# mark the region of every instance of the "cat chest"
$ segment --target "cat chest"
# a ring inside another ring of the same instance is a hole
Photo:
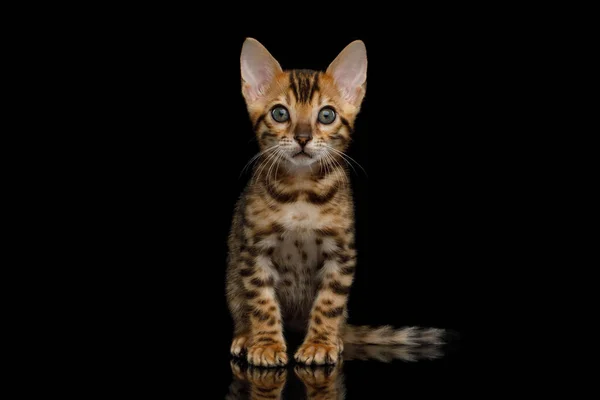
[[[283,269],[292,269],[296,271],[302,271],[307,272],[315,268],[321,258],[319,252],[320,242],[313,233],[305,232],[301,232],[287,231],[282,234],[279,239],[273,255],[273,260]]]
[[[293,309],[302,303],[309,307],[313,298],[318,282],[318,273],[323,260],[320,251],[321,246],[319,241],[314,234],[287,232],[282,235],[282,239],[276,249],[273,255],[273,259],[274,265],[277,271],[276,278],[276,289],[280,300],[284,306],[284,311],[288,308],[284,305],[294,305]]]
[[[298,202],[291,205],[283,205],[276,216],[278,221],[287,231],[303,233],[309,233],[313,230],[322,228],[327,223],[328,219],[327,215],[324,215],[322,207],[308,203],[302,202]]]
[[[280,209],[270,215],[267,225],[276,224],[283,229],[266,240],[268,246],[274,246],[273,259],[277,264],[298,269],[315,268],[322,260],[324,251],[331,252],[333,245],[333,238],[323,238],[318,232],[325,230],[335,228],[339,225],[328,213],[324,213],[322,207],[307,203],[297,202],[293,204],[282,205]]]

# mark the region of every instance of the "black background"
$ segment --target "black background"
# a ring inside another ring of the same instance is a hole
[[[324,69],[348,43],[358,38],[365,42],[368,56],[367,91],[349,153],[365,169],[351,175],[356,201],[358,266],[349,306],[351,324],[419,325],[453,329],[461,338],[444,359],[409,366],[404,363],[349,366],[349,398],[357,398],[363,382],[373,382],[381,394],[399,391],[397,378],[416,391],[464,392],[472,389],[465,376],[475,376],[489,351],[482,346],[489,338],[489,319],[502,324],[504,316],[494,313],[490,293],[495,290],[510,242],[503,229],[510,217],[511,193],[503,190],[512,159],[504,151],[507,139],[503,116],[508,107],[504,97],[514,59],[501,56],[504,50],[502,31],[488,28],[488,21],[423,19],[380,32],[363,27],[316,30],[296,27],[226,24],[213,30],[186,19],[168,19],[120,27],[117,33],[108,28],[92,41],[98,52],[84,62],[95,70],[87,77],[98,96],[88,150],[81,157],[93,157],[94,168],[81,179],[91,187],[83,198],[91,201],[82,224],[93,229],[93,236],[83,241],[94,248],[92,260],[98,266],[94,282],[104,281],[98,305],[109,323],[97,326],[119,345],[118,358],[129,372],[142,368],[162,377],[172,377],[222,398],[231,379],[228,354],[232,328],[224,296],[226,243],[233,207],[250,174],[239,175],[246,163],[258,150],[240,91],[239,56],[244,37],[254,37],[266,46],[284,68]],[[212,371],[209,376],[198,371],[205,365]]]

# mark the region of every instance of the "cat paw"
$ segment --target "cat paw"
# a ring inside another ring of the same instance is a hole
[[[295,355],[296,361],[308,365],[313,365],[336,364],[338,360],[341,350],[340,346],[336,344],[331,344],[313,343],[309,341],[303,344],[298,350]]]
[[[271,367],[287,365],[288,358],[285,345],[281,343],[271,343],[269,344],[254,344],[248,348],[248,352],[247,359],[249,364],[256,366]]]
[[[248,336],[242,335],[235,337],[232,342],[231,349],[231,354],[236,357],[239,357],[246,349],[247,348]]]

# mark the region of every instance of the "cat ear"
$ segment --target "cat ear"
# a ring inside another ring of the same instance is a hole
[[[242,92],[245,98],[249,101],[253,101],[266,93],[276,74],[282,71],[280,64],[278,62],[261,43],[252,38],[247,38],[243,44],[240,58],[242,82]]]
[[[356,40],[345,47],[327,69],[327,73],[333,77],[335,83],[343,98],[358,107],[361,102],[366,90],[367,57],[365,44],[361,40]]]

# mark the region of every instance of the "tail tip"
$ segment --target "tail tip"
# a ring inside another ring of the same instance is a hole
[[[461,335],[459,331],[452,329],[443,329],[442,331],[442,335],[441,337],[444,343],[451,343],[455,342],[460,341],[461,337]]]

